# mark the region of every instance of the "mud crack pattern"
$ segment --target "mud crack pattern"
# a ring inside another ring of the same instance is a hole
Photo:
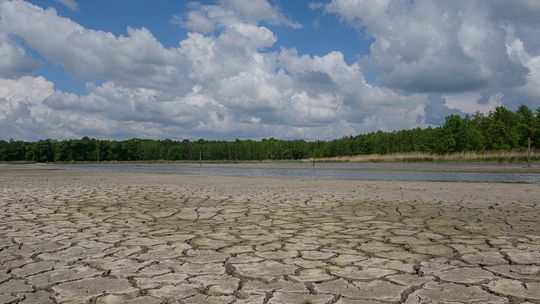
[[[540,303],[540,187],[536,185],[510,184],[344,181],[167,175],[162,174],[104,173],[1,169],[0,174],[0,303],[288,303],[338,304],[394,303]]]

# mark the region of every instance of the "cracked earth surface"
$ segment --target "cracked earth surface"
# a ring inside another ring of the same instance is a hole
[[[0,303],[299,303],[326,304],[431,303],[540,303],[540,185],[513,184],[342,181],[153,174],[56,171],[0,168]]]

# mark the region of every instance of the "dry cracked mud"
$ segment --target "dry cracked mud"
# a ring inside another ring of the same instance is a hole
[[[201,176],[162,174],[32,170],[0,167],[0,303],[263,303],[312,304],[452,303],[540,303],[540,185],[513,184],[350,181]]]

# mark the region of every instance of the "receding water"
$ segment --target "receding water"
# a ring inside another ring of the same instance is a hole
[[[27,165],[32,167],[62,170],[120,171],[158,173],[194,174],[233,176],[270,176],[315,179],[379,180],[414,181],[470,181],[493,182],[526,183],[540,183],[540,173],[523,172],[512,172],[512,168],[520,171],[524,166],[519,165],[463,163],[356,163],[318,163],[314,166],[310,163],[301,163],[264,163],[210,164],[185,163],[143,164],[45,164]],[[496,172],[501,170],[510,172]],[[461,170],[470,172],[458,172]]]

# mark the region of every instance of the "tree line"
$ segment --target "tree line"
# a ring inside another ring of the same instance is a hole
[[[347,156],[367,154],[383,154],[405,152],[423,152],[441,154],[472,151],[480,152],[519,149],[526,149],[530,141],[533,148],[540,148],[540,108],[535,113],[523,104],[514,112],[500,106],[486,115],[479,113],[464,116],[454,115],[447,116],[444,123],[437,127],[419,128],[386,132],[380,131],[326,141],[282,140],[271,138],[259,140],[240,140],[228,141],[199,139],[195,141],[186,140],[171,140],[131,139],[118,141],[110,140],[102,140],[86,137],[80,139],[62,140],[47,139],[31,142],[16,140],[0,140],[0,161],[66,162],[71,161],[146,161],[155,160],[188,161],[209,160],[220,161],[273,160],[295,160],[313,157],[324,157]]]

